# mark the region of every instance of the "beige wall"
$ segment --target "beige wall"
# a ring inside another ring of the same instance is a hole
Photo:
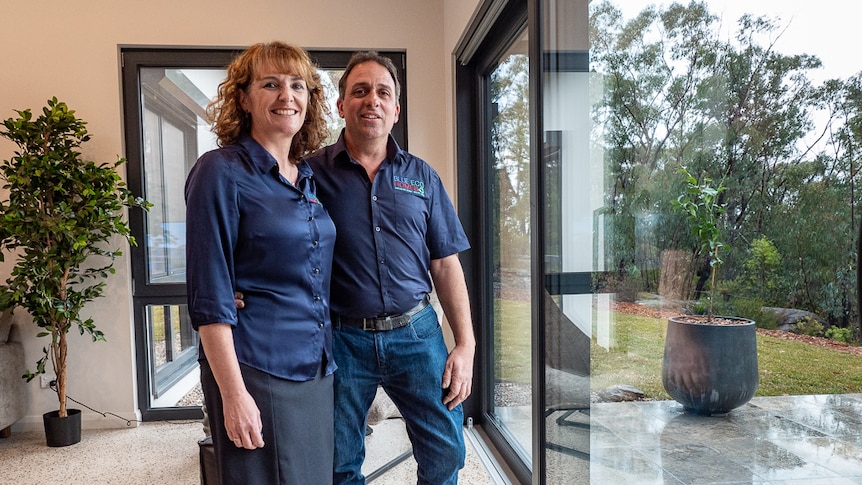
[[[402,48],[407,50],[410,150],[432,163],[440,172],[450,191],[454,194],[452,51],[479,0],[361,0],[320,0],[312,3],[287,0],[252,0],[240,3],[220,0],[151,0],[147,2],[88,0],[41,0],[33,2],[5,2],[0,20],[0,73],[0,120],[14,116],[14,109],[40,109],[48,98],[56,95],[88,122],[92,139],[84,148],[85,156],[105,162],[124,154],[119,57],[119,46],[244,46],[255,42],[278,39],[313,48]],[[118,261],[116,274],[110,279],[107,296],[84,309],[107,335],[108,343],[93,343],[73,331],[70,360],[69,395],[96,409],[135,419],[137,408],[129,262],[125,258]],[[41,414],[57,408],[56,395],[33,382],[27,385],[28,415],[15,429],[37,429],[41,424]],[[27,366],[32,368],[45,342],[35,338],[35,328],[19,310],[15,317],[24,327]],[[85,412],[84,427],[125,427],[126,422]],[[13,145],[4,139],[0,141],[0,158],[12,157]],[[0,279],[5,280],[11,267],[0,262]]]

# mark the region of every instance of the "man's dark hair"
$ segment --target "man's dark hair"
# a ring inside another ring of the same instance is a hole
[[[386,68],[389,72],[394,82],[396,98],[396,102],[400,103],[401,86],[398,77],[396,68],[393,62],[387,57],[381,55],[375,51],[361,51],[353,54],[346,67],[343,74],[340,79],[338,86],[340,99],[344,99],[346,88],[347,79],[352,70],[358,65],[367,62],[375,62]]]

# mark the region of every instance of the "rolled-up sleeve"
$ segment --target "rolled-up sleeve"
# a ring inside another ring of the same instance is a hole
[[[237,316],[233,295],[235,286],[234,259],[239,219],[237,187],[231,174],[231,163],[223,150],[204,154],[191,170],[186,182],[185,192],[186,200],[186,232],[187,286],[190,318],[194,328],[211,323],[227,323],[236,326]]]

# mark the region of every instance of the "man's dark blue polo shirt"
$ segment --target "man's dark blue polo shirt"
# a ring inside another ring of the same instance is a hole
[[[342,134],[338,141],[310,157],[307,161],[314,171],[320,198],[338,228],[333,264],[331,308],[334,313],[351,317],[369,317],[402,313],[418,304],[433,288],[429,274],[430,261],[461,252],[470,246],[450,199],[436,171],[424,161],[402,150],[390,135],[388,145],[388,154],[372,183],[363,167],[350,158],[346,150]]]
[[[206,153],[193,166],[186,182],[187,226],[187,284],[189,311],[193,328],[212,323],[226,323],[234,326],[233,336],[239,362],[276,376],[297,381],[314,379],[324,355],[327,361],[326,373],[331,374],[336,368],[332,354],[332,332],[328,310],[332,254],[335,237],[334,224],[317,198],[311,168],[304,162],[300,164],[297,186],[290,184],[279,173],[275,159],[251,137],[245,136],[236,144]],[[247,306],[240,312],[236,312],[234,290],[243,292]]]

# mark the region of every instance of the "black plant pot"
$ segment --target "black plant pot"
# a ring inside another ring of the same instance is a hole
[[[53,411],[43,414],[43,420],[47,446],[52,447],[59,447],[68,446],[80,442],[81,438],[81,410],[77,409],[67,409],[67,417],[63,418],[59,417],[59,411]]]
[[[726,413],[746,403],[754,396],[759,384],[755,321],[729,317],[717,317],[741,323],[723,325],[685,322],[682,317],[671,317],[668,322],[662,369],[662,381],[665,389],[671,397],[682,405],[686,411],[706,415]]]

